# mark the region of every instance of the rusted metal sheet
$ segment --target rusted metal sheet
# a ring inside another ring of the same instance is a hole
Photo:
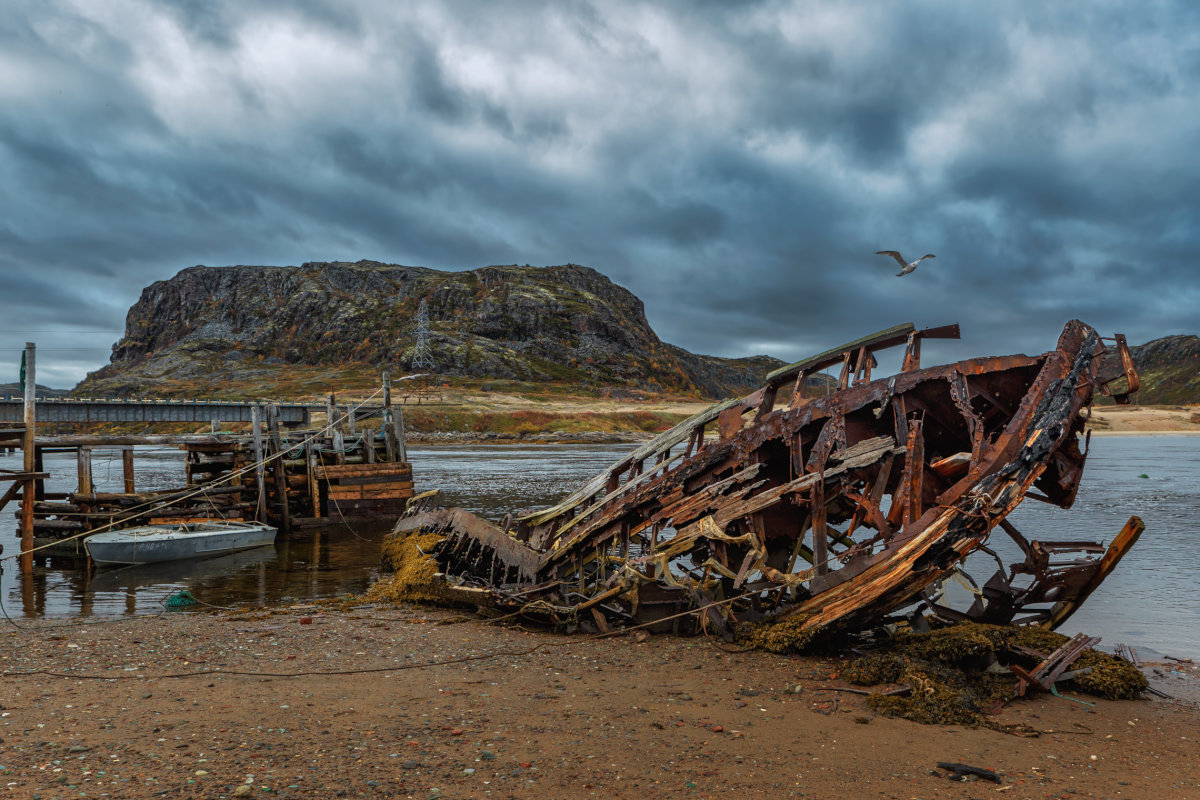
[[[794,619],[803,630],[865,627],[899,615],[1057,625],[1078,606],[1137,537],[1127,533],[1107,551],[1097,545],[1028,542],[1005,519],[1027,495],[1068,508],[1074,499],[1087,455],[1079,440],[1092,399],[1121,377],[1133,388],[1138,378],[1118,345],[1114,355],[1089,326],[1074,320],[1066,325],[1055,349],[1037,356],[999,356],[921,369],[920,344],[924,338],[958,338],[957,326],[919,330],[907,323],[774,371],[757,392],[718,404],[645,444],[554,506],[495,526],[460,510],[419,512],[403,519],[397,533],[436,529],[448,534],[435,553],[445,581],[481,588],[493,604],[552,621],[602,629],[672,617],[675,628],[727,630],[733,622]],[[1027,559],[989,581],[967,612],[942,605],[940,587],[998,526],[1017,539]],[[880,379],[871,377],[878,349],[905,346],[902,371]],[[823,396],[805,396],[805,377],[841,363],[836,389]],[[1011,578],[1019,572],[1035,576],[1030,589],[1016,590]],[[1075,565],[1056,565],[1054,554],[1072,549]]]

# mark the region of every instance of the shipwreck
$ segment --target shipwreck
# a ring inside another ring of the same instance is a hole
[[[450,602],[470,602],[568,627],[601,630],[649,624],[665,629],[730,633],[738,623],[785,621],[802,633],[867,629],[891,620],[915,626],[965,621],[1057,627],[1079,606],[1136,541],[1144,526],[1136,516],[1109,543],[1029,540],[1006,519],[1025,498],[1070,508],[1076,495],[1089,447],[1084,425],[1096,396],[1109,395],[1124,403],[1138,388],[1138,377],[1123,336],[1106,339],[1080,321],[1067,323],[1054,349],[1044,353],[977,358],[922,368],[921,345],[927,339],[959,338],[958,325],[922,329],[903,324],[776,370],[751,394],[719,403],[650,440],[557,504],[495,524],[458,508],[430,508],[418,501],[396,525],[393,543],[418,534],[436,565],[428,591]],[[997,528],[1015,541],[1024,557],[979,583],[963,572],[963,563]],[[954,608],[944,600],[943,584],[955,575],[973,588],[969,608]],[[904,346],[901,370],[878,378],[877,351]],[[814,387],[813,378],[832,368],[836,373]]]

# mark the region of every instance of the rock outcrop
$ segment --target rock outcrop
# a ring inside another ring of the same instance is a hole
[[[534,381],[567,381],[595,387],[612,385],[713,397],[742,393],[782,362],[765,356],[729,359],[698,355],[662,342],[648,325],[641,300],[593,269],[573,264],[549,267],[492,266],[460,273],[361,261],[304,264],[299,267],[243,266],[217,268],[196,266],[146,288],[128,315],[125,335],[114,347],[110,364],[86,377],[77,394],[153,395],[157,382],[218,374],[268,376],[294,365],[362,365],[404,371],[410,370],[415,349],[417,310],[422,300],[427,300],[432,357],[438,374]]]
[[[1130,351],[1142,382],[1142,388],[1138,396],[1138,402],[1144,405],[1157,404],[1179,404],[1200,403],[1200,337],[1193,335],[1173,335],[1154,340],[1139,346],[1131,347]]]

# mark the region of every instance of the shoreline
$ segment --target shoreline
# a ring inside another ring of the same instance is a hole
[[[216,614],[166,614],[79,625],[25,621],[0,644],[4,676],[4,778],[12,797],[227,798],[435,797],[562,798],[772,796],[836,798],[978,797],[997,789],[1010,798],[1198,796],[1194,765],[1195,700],[1110,701],[1043,695],[1009,704],[995,719],[1043,731],[1037,738],[1022,738],[986,728],[931,726],[875,715],[861,695],[832,691],[841,657],[725,652],[701,637],[646,636],[572,637],[497,625],[441,609],[381,606],[344,608],[308,605]],[[954,782],[938,775],[939,760],[996,769],[1003,784]],[[1194,665],[1162,664],[1174,685],[1198,685]]]
[[[1085,430],[1095,436],[1131,436],[1200,435],[1200,406],[1094,406]],[[656,434],[643,431],[544,431],[516,433],[463,431],[408,432],[408,443],[425,446],[490,444],[637,444],[649,440]],[[676,405],[657,403],[652,406],[655,411],[682,414],[695,412],[694,404]],[[558,403],[547,413],[574,413],[587,408],[587,404],[569,405],[576,411],[566,411],[567,404]],[[636,411],[639,404],[625,404]]]
[[[1164,436],[1186,436],[1188,437],[1200,435],[1200,430],[1099,430],[1091,429],[1091,436],[1096,437],[1152,436],[1150,437]]]
[[[1165,435],[1174,434],[1189,435],[1200,434],[1200,406],[1106,406],[1093,406],[1087,428],[1095,435]]]
[[[558,445],[581,444],[638,444],[649,440],[653,435],[639,434],[623,434],[603,432],[589,432],[570,434],[507,434],[451,432],[433,435],[409,435],[407,444],[429,447],[465,445]],[[1114,430],[1090,429],[1092,437],[1161,436],[1200,436],[1200,430]]]

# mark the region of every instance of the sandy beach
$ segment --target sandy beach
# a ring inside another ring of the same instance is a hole
[[[926,726],[873,714],[861,696],[833,691],[838,659],[724,652],[705,639],[662,636],[568,637],[495,625],[442,610],[382,606],[344,610],[308,607],[273,613],[169,614],[95,622],[23,621],[2,633],[2,776],[5,795],[16,798],[428,798],[793,797],[826,798],[1200,798],[1195,760],[1198,714],[1194,700],[1109,701],[1044,695],[1010,704],[996,720],[1029,725],[1042,735],[1028,739],[988,729]],[[1196,677],[1190,664],[1162,664],[1156,684],[1180,698],[1195,697]],[[951,781],[936,763],[955,762],[996,770],[1003,783]]]
[[[1182,433],[1200,434],[1200,405],[1176,406],[1099,406],[1093,407],[1090,428],[1094,435],[1131,435],[1178,434]]]

